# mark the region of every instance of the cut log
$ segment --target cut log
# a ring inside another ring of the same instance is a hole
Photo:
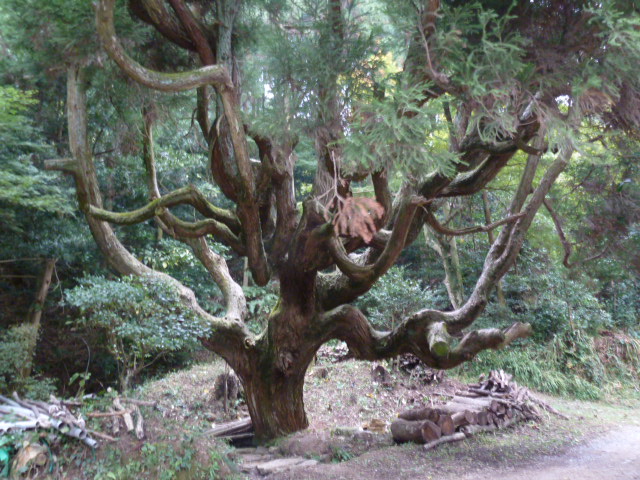
[[[205,432],[217,437],[226,437],[231,435],[242,434],[248,433],[252,431],[252,425],[250,417],[245,418],[219,425]]]
[[[437,424],[441,431],[441,436],[448,436],[452,435],[455,431],[456,426],[455,425],[451,415],[445,414],[441,415],[440,414]]]
[[[123,406],[118,397],[113,399],[113,404],[117,411],[123,412],[122,415],[123,421],[124,419],[125,426],[128,432],[132,432],[134,429],[134,423],[131,414],[126,412]]]
[[[422,428],[423,420],[412,421],[399,418],[391,423],[390,429],[395,442],[400,443],[412,442],[417,443],[426,443],[423,437]]]
[[[422,431],[423,435],[424,443],[427,443],[436,440],[442,436],[442,432],[439,426],[433,422],[429,420],[425,420],[422,425]]]
[[[437,412],[433,409],[429,407],[422,407],[409,410],[402,412],[398,415],[398,418],[409,421],[429,420],[434,421],[434,417],[436,417],[435,420],[437,423]]]
[[[490,408],[492,403],[492,400],[486,397],[481,397],[473,398],[467,397],[457,396],[452,399],[452,402],[459,404],[466,405],[479,409]]]
[[[135,433],[136,437],[140,440],[144,439],[145,435],[144,430],[144,424],[143,417],[141,413],[140,409],[136,404],[135,407],[135,412],[137,417],[135,427]]]
[[[458,412],[451,415],[452,420],[455,428],[471,424],[477,423],[477,414],[469,411],[464,411],[462,412]]]
[[[435,440],[441,436],[441,428],[430,420],[414,421],[410,421],[402,419],[398,419],[391,423],[390,429],[394,440],[399,443],[411,442],[424,444],[425,443]]]
[[[489,424],[489,419],[488,412],[486,411],[482,411],[477,413],[477,416],[476,423],[481,426],[485,426]]]

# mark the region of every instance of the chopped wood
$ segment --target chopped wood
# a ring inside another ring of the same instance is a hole
[[[119,439],[104,433],[93,430],[88,430],[89,433],[94,436],[104,440],[106,441],[115,442]]]
[[[424,444],[426,441],[423,434],[423,423],[428,420],[420,421],[412,421],[401,419],[397,419],[391,423],[390,429],[394,440],[399,443],[411,442]]]
[[[135,431],[136,437],[140,440],[144,439],[145,435],[144,430],[144,426],[143,417],[141,413],[140,409],[136,404],[135,407],[135,412],[137,419],[136,417]]]
[[[438,412],[432,408],[428,407],[423,407],[410,410],[400,413],[398,417],[401,419],[410,421],[425,420],[430,420],[436,422],[438,421]]]
[[[533,420],[538,421],[542,418],[540,411],[544,410],[562,417],[567,418],[545,402],[536,397],[526,388],[520,386],[512,380],[512,376],[502,370],[493,370],[486,376],[481,376],[478,383],[468,385],[466,390],[456,391],[455,395],[446,395],[451,398],[446,404],[436,404],[432,399],[430,405],[413,409],[399,413],[399,419],[392,423],[392,433],[395,441],[410,441],[429,444],[433,443],[433,447],[447,441],[456,441],[463,438],[460,434],[469,436],[477,432],[501,429],[523,420]],[[448,440],[438,441],[442,438]]]
[[[394,440],[399,443],[411,442],[423,444],[438,439],[442,436],[441,428],[433,422],[429,420],[410,421],[402,419],[398,419],[391,423],[390,429]]]
[[[217,437],[227,437],[233,435],[240,434],[244,434],[252,432],[253,428],[252,423],[250,417],[245,418],[241,419],[216,426],[205,432]]]
[[[470,424],[474,424],[477,423],[477,416],[475,413],[468,411],[461,411],[463,412],[458,412],[451,415],[452,420],[455,427],[456,428]]]
[[[462,432],[458,432],[453,434],[441,437],[426,444],[422,447],[426,450],[430,450],[444,443],[450,443],[460,441],[466,438],[466,434]]]
[[[443,436],[447,436],[452,435],[455,431],[456,426],[455,425],[451,415],[445,414],[444,415],[440,415],[437,424],[440,429]]]
[[[113,417],[112,418],[112,424],[111,429],[114,436],[118,436],[120,429],[120,420],[119,416],[115,416]],[[116,413],[114,409],[110,406],[109,411],[110,412]]]
[[[134,424],[131,414],[126,412],[118,396],[113,400],[113,404],[117,411],[123,411],[122,417],[124,421],[127,432],[131,432],[135,429]]]
[[[85,415],[90,418],[103,418],[117,416],[121,416],[125,414],[129,414],[133,413],[133,409],[118,411],[114,411],[112,408],[110,411],[106,412],[91,412]]]
[[[422,425],[422,432],[423,438],[425,442],[430,442],[436,440],[442,436],[442,430],[438,425],[433,422],[429,420],[425,420]]]

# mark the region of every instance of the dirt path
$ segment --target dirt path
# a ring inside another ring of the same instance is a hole
[[[534,480],[640,480],[640,426],[630,425],[615,428],[598,438],[568,449],[557,455],[520,457],[508,460],[513,454],[497,445],[478,449],[471,460],[464,451],[433,457],[426,456],[418,447],[395,447],[369,452],[351,461],[337,464],[322,464],[312,468],[271,476],[269,480],[429,480]]]
[[[634,426],[628,426],[613,430],[601,437],[593,440],[582,446],[576,447],[558,456],[543,457],[535,461],[534,465],[523,468],[487,470],[480,474],[476,473],[463,476],[459,480],[492,480],[496,479],[505,480],[521,480],[525,479],[540,480],[640,480],[640,427]]]

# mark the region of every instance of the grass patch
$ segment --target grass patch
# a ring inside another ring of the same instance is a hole
[[[459,372],[464,379],[476,379],[479,375],[494,369],[502,369],[514,375],[516,381],[538,391],[583,400],[599,400],[609,395],[640,396],[640,391],[638,387],[640,359],[640,342],[624,335],[610,333],[605,337],[592,337],[577,328],[555,336],[547,345],[534,344],[530,342],[497,351],[485,351],[478,355],[475,360],[460,367]]]

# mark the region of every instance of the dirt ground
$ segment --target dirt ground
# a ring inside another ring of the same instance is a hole
[[[318,465],[260,478],[270,480],[530,480],[640,480],[640,406],[639,402],[582,402],[542,396],[546,401],[568,416],[568,420],[548,415],[542,423],[519,424],[512,428],[487,434],[480,434],[456,444],[447,444],[427,453],[419,444],[393,445],[389,433],[350,436],[340,432],[358,432],[377,421],[389,424],[401,411],[433,402],[444,401],[463,384],[452,375],[431,384],[385,365],[388,376],[383,383],[372,376],[372,363],[353,361],[338,362],[323,357],[309,370],[305,387],[305,403],[310,424],[300,440],[293,436],[263,447],[278,456],[300,456],[321,461]],[[149,383],[136,392],[143,399],[159,401],[157,410],[146,409],[147,438],[141,442],[127,434],[117,443],[98,453],[98,460],[105,462],[113,455],[112,448],[119,448],[120,462],[139,461],[143,444],[170,442],[178,445],[185,435],[196,439],[197,452],[193,462],[206,462],[212,451],[224,452],[230,460],[230,478],[259,478],[254,476],[245,477],[233,464],[241,461],[236,451],[203,433],[213,425],[248,415],[242,401],[230,402],[229,411],[224,413],[220,402],[213,399],[213,384],[217,375],[224,371],[223,363],[217,362],[200,364]],[[84,476],[75,471],[62,478],[92,478],[82,466]],[[150,473],[137,478],[155,478]]]
[[[354,458],[338,463],[322,463],[310,468],[271,475],[269,480],[496,480],[640,480],[640,405],[636,402],[585,402],[565,400],[540,395],[568,416],[569,421],[550,415],[540,424],[522,424],[510,429],[489,434],[481,434],[457,444],[445,445],[433,451],[426,452],[418,445],[377,446],[362,453],[354,444]],[[425,385],[399,374],[394,374],[393,388],[384,387],[370,380],[371,365],[358,362],[348,362],[334,366],[325,379],[314,373],[323,365],[311,370],[305,393],[311,431],[317,433],[330,431],[337,426],[363,427],[375,417],[389,422],[401,411],[415,405],[426,404],[434,398],[444,398],[461,384],[457,380],[449,378],[437,385]]]
[[[501,445],[496,444],[492,447],[479,445],[483,440],[470,445],[466,452],[462,445],[431,453],[421,451],[419,447],[394,447],[370,452],[356,459],[338,464],[321,464],[303,471],[299,470],[269,477],[272,480],[420,480],[533,480],[640,480],[640,425],[618,427],[597,438],[575,447],[564,449],[554,455],[536,455],[534,451],[528,459],[505,460],[511,456],[508,450],[502,451]]]

